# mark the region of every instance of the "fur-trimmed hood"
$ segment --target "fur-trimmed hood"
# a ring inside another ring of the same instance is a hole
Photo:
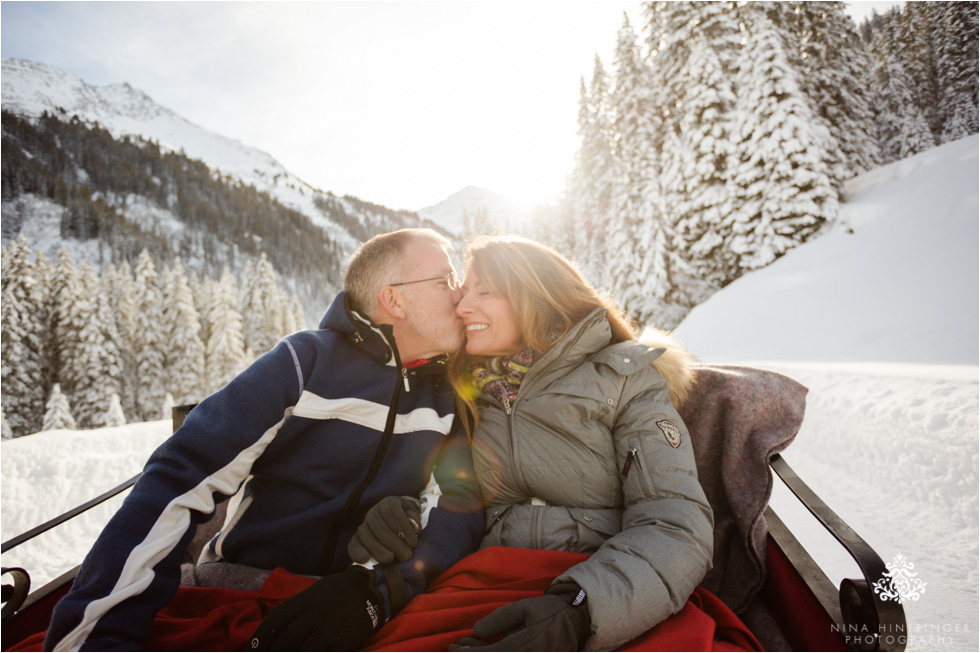
[[[693,355],[687,350],[669,333],[652,327],[647,327],[637,340],[642,344],[652,348],[664,348],[664,353],[651,364],[667,381],[673,403],[678,410],[686,401],[694,382]]]

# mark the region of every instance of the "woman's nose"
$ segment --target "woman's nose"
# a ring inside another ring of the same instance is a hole
[[[470,312],[469,303],[467,300],[465,293],[464,295],[461,290],[458,290],[459,295],[459,299],[457,300],[456,311],[458,315],[463,316]]]

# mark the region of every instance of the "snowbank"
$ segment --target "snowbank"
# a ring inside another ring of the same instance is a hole
[[[0,445],[0,483],[2,487],[2,540],[6,541],[115,487],[140,472],[151,452],[171,434],[171,421],[163,420],[88,431],[55,430],[3,441]],[[105,524],[121,504],[124,495],[111,500],[3,555],[3,566],[22,566],[31,574],[33,587],[37,587],[79,564]]]

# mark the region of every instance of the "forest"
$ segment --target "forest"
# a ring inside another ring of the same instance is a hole
[[[652,2],[644,4],[644,25],[639,35],[627,19],[619,32],[611,67],[597,55],[590,80],[582,79],[578,126],[581,145],[561,203],[538,210],[529,232],[574,257],[589,278],[608,291],[640,322],[673,329],[692,307],[748,271],[765,266],[837,220],[845,181],[860,173],[978,131],[977,2],[909,2],[856,26],[841,2]]]

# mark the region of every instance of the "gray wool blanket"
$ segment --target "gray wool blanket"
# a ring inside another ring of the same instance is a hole
[[[765,581],[767,524],[763,514],[771,493],[773,480],[768,464],[771,457],[786,448],[795,437],[802,423],[807,389],[792,379],[770,371],[738,366],[695,366],[695,383],[680,413],[692,437],[700,482],[714,511],[715,522],[713,567],[701,584],[737,612],[744,611]]]

